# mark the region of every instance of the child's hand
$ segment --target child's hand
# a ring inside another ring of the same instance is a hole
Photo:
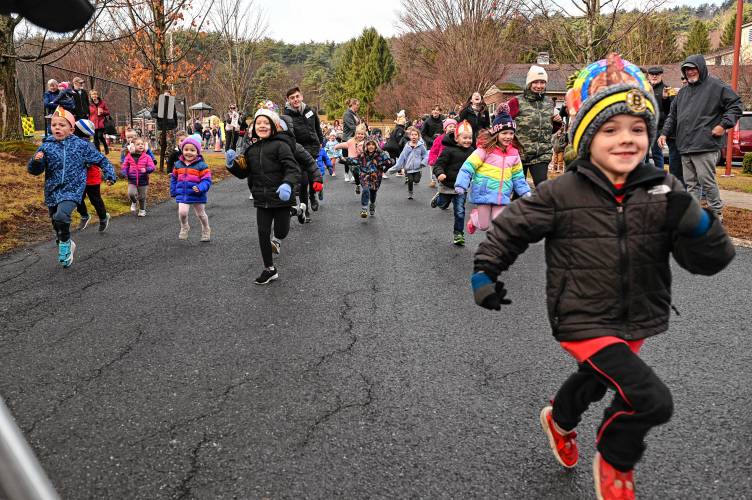
[[[193,186],[193,188],[192,188],[195,193],[199,193],[200,191],[198,187],[199,186]]]
[[[146,172],[146,168],[140,168],[139,171],[140,173],[144,173]]]
[[[443,182],[446,178],[447,177],[446,174],[440,174],[437,178],[439,182]]]
[[[511,300],[505,298],[507,294],[503,282],[496,281],[484,271],[480,271],[473,274],[471,280],[471,284],[476,304],[487,309],[494,310],[500,310],[500,305],[508,305],[512,303]]]
[[[39,161],[43,159],[44,155],[45,154],[41,151],[39,151],[35,154],[34,159],[35,161]]]

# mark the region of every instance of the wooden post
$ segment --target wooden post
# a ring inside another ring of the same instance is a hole
[[[738,88],[739,69],[740,61],[741,29],[743,22],[743,0],[737,0],[737,7],[735,33],[732,72],[731,85],[732,89],[736,92]],[[734,128],[727,129],[726,169],[723,177],[729,177],[733,176],[731,166],[732,168],[733,144]]]

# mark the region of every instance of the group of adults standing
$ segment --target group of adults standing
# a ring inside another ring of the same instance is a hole
[[[73,114],[76,120],[86,119],[91,121],[94,126],[94,144],[98,151],[104,150],[105,154],[109,154],[109,148],[105,136],[106,123],[111,114],[108,107],[95,88],[88,92],[84,87],[84,80],[80,77],[74,77],[71,82],[59,82],[53,78],[47,81],[47,90],[44,94],[45,119],[48,119],[58,106],[62,107]],[[80,130],[76,129],[75,134],[81,137],[87,137]],[[47,133],[51,132],[47,126]]]

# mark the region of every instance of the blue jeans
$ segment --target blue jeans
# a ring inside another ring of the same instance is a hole
[[[70,238],[70,231],[71,217],[73,212],[77,207],[77,203],[73,201],[65,200],[54,206],[48,207],[49,212],[52,222],[53,227],[56,233],[58,241],[67,242]]]
[[[464,233],[465,208],[466,194],[439,194],[436,202],[437,206],[448,206],[448,204],[452,202],[454,215],[454,233]]]
[[[362,187],[361,196],[361,204],[363,208],[367,208],[370,200],[370,204],[375,204],[377,192],[376,190],[373,190],[366,187]]]
[[[652,155],[655,166],[656,167],[662,170],[665,168],[665,162],[663,152],[661,147],[656,139],[652,146]]]
[[[683,176],[683,168],[682,163],[681,156],[679,152],[674,139],[667,139],[667,143],[669,150],[669,172],[681,181],[684,186],[686,187]]]

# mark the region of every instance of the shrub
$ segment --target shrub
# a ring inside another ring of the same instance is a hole
[[[743,173],[748,174],[752,174],[752,153],[745,153],[743,160],[742,169]]]

